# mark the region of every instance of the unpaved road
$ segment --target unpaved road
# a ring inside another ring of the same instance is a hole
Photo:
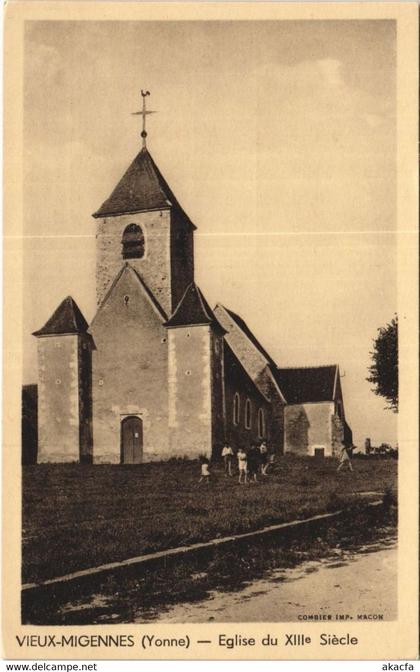
[[[192,603],[181,603],[154,615],[153,621],[181,623],[188,622],[271,622],[306,621],[315,616],[323,616],[323,620],[335,621],[347,616],[347,620],[359,620],[360,615],[371,620],[393,620],[397,618],[397,550],[395,538],[389,538],[361,548],[354,552],[337,550],[328,558],[314,562],[306,562],[293,569],[274,570],[264,579],[256,580],[240,591],[234,592],[212,592],[207,599]]]

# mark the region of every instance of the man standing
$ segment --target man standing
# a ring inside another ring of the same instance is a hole
[[[251,479],[255,482],[257,482],[257,473],[258,473],[261,461],[261,455],[257,445],[251,443],[251,447],[248,453],[248,473]]]

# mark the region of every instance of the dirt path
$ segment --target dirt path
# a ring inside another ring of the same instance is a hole
[[[236,592],[212,592],[209,598],[200,602],[179,604],[162,613],[153,620],[168,622],[275,622],[302,621],[313,615],[331,616],[331,622],[347,616],[349,620],[357,620],[358,616],[370,617],[374,620],[394,620],[397,616],[397,556],[396,539],[390,538],[374,544],[360,548],[354,553],[337,551],[336,555],[320,561],[304,563],[293,569],[274,570],[267,578],[254,581],[243,590]]]

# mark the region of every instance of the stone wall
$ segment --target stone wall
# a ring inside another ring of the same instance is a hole
[[[272,401],[270,405],[271,412],[269,417],[271,417],[271,425],[268,431],[270,437],[270,443],[273,450],[281,456],[284,452],[284,413],[285,405],[277,391],[273,391],[270,397]]]
[[[186,288],[193,281],[192,232],[173,221],[174,215],[168,210],[107,217],[97,222],[96,271],[97,303],[100,304],[125,261],[122,255],[122,238],[125,228],[130,224],[136,224],[141,227],[144,237],[144,257],[137,259],[128,259],[129,263],[138,271],[162,308],[169,317],[178,303]],[[176,237],[179,227],[184,234]]]
[[[338,415],[334,414],[331,417],[331,424],[332,446],[332,454],[338,456],[345,442],[345,429],[343,421]]]
[[[220,456],[225,437],[225,425],[226,421],[225,414],[225,393],[224,376],[223,335],[217,331],[211,330],[211,381],[212,425],[212,456],[216,457]]]
[[[309,420],[304,405],[289,405],[285,407],[284,416],[285,420],[284,433],[284,451],[296,453],[304,455],[308,455],[309,439]]]
[[[241,447],[249,450],[251,443],[260,443],[263,438],[267,441],[269,448],[275,449],[275,437],[271,434],[272,426],[272,417],[271,406],[262,396],[251,382],[245,372],[236,371],[235,381],[230,380],[227,375],[225,382],[226,431],[226,439],[235,451]],[[249,429],[245,426],[245,405],[248,398],[251,405],[251,425]],[[261,408],[264,414],[265,431],[261,434],[259,433],[258,420],[258,413]],[[239,422],[235,423],[234,412],[234,398],[237,393],[239,400]]]
[[[313,455],[315,448],[324,448],[324,455],[329,456],[333,454],[332,430],[332,418],[334,411],[334,402],[320,402],[318,403],[311,403],[287,405],[284,412],[285,420],[285,452]]]
[[[88,334],[84,334],[79,337],[78,352],[79,380],[79,432],[80,454],[80,461],[84,463],[91,463],[93,456],[93,441],[92,418],[92,351],[93,343],[91,338]]]
[[[135,415],[141,418],[143,423],[143,461],[166,459],[169,455],[168,428],[168,354],[167,331],[163,324],[163,318],[152,303],[136,275],[130,267],[126,267],[107,299],[101,306],[90,328],[94,343],[92,388],[93,408],[93,450],[94,462],[120,462],[121,450],[121,421],[128,415]]]
[[[80,457],[79,432],[79,337],[76,333],[71,335],[49,336],[38,338],[38,462],[78,462]]]
[[[284,446],[284,401],[279,393],[268,366],[267,360],[222,306],[217,306],[215,310],[216,317],[226,331],[225,339],[242,364],[262,395],[271,401],[271,408],[269,416],[267,433],[270,437],[271,448],[279,454],[283,454]]]
[[[182,456],[196,457],[202,454],[210,458],[216,448],[214,444],[217,439],[217,426],[223,425],[223,410],[221,378],[213,375],[213,368],[219,369],[220,348],[218,354],[214,351],[219,339],[214,338],[210,325],[194,326],[168,329],[169,349],[169,424],[171,454]]]
[[[187,288],[194,280],[194,256],[193,233],[191,225],[177,212],[172,210],[171,239],[171,273],[172,305],[174,310],[182,298]]]

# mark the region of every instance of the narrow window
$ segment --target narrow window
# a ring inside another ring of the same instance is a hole
[[[245,428],[250,430],[251,426],[251,403],[249,399],[246,400],[245,411]]]
[[[238,425],[239,424],[240,412],[240,398],[238,393],[235,393],[233,401],[233,421],[234,425]]]
[[[141,227],[136,224],[130,224],[125,228],[122,239],[122,255],[124,259],[142,258],[144,255],[144,236]]]
[[[259,438],[263,438],[265,434],[265,422],[264,413],[263,409],[260,408],[258,412],[258,432]]]

